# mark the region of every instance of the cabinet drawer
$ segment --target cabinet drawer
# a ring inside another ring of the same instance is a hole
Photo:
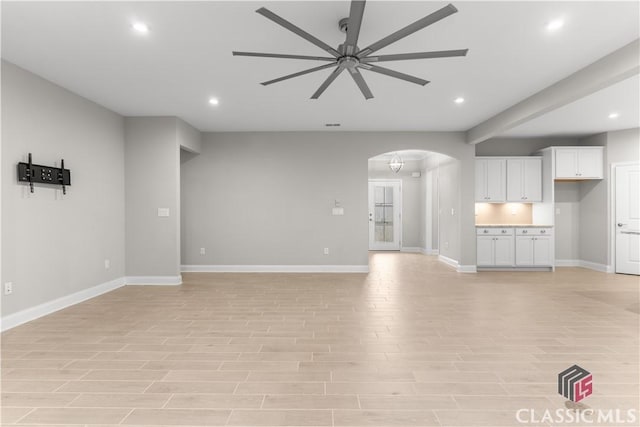
[[[496,228],[490,227],[492,228],[477,228],[477,235],[491,235],[495,236],[497,235],[506,236],[510,236],[514,234],[514,232],[513,228]]]
[[[537,227],[533,228],[516,228],[515,233],[517,235],[538,235],[542,236],[546,235],[550,235],[554,234],[552,228],[540,228]]]

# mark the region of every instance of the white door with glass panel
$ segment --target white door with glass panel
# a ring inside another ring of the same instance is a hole
[[[615,245],[616,261],[615,269],[616,273],[620,273],[640,275],[640,165],[622,165],[615,168],[615,180],[616,184],[615,199]]]
[[[401,181],[397,180],[369,180],[369,250],[400,250],[401,242]]]

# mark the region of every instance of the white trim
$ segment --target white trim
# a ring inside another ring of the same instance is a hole
[[[221,272],[256,273],[260,272],[273,273],[368,273],[369,269],[368,265],[181,265],[181,272]]]
[[[562,259],[559,259],[555,260],[555,266],[558,267],[580,267],[580,260],[571,259],[567,259],[561,260]]]
[[[401,247],[400,251],[402,252],[413,253],[424,253],[424,249],[419,247]]]
[[[462,273],[475,273],[477,272],[477,268],[476,265],[458,265],[457,270],[457,272]]]
[[[125,282],[124,278],[118,278],[111,281],[97,285],[51,301],[2,317],[1,321],[0,330],[4,331],[68,307],[90,299],[124,286]]]
[[[128,276],[124,278],[126,284],[129,285],[182,285],[182,278],[179,274],[178,276]]]
[[[459,265],[458,261],[440,254],[438,256],[438,261],[442,262],[448,265],[457,269]]]
[[[422,250],[423,254],[428,255],[436,256],[439,255],[439,250],[437,249],[424,249]]]
[[[555,260],[555,267],[578,267],[606,273],[613,273],[613,266],[609,265],[601,264],[583,260]]]
[[[614,272],[612,266],[608,266],[608,265],[590,262],[588,261],[580,260],[580,267],[602,272],[606,273],[610,273]]]

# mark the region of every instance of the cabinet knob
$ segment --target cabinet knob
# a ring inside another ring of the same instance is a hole
[[[542,230],[540,231],[541,233],[542,234],[546,233],[546,230]]]
[[[508,231],[505,230],[500,231],[504,234]]]
[[[522,232],[523,234],[527,234],[528,232],[528,230],[523,230]]]
[[[484,234],[488,233],[488,230],[484,230],[483,233],[486,233]]]

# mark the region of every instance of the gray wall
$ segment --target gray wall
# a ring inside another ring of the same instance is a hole
[[[368,177],[372,179],[400,179],[402,182],[402,247],[420,248],[424,248],[424,229],[425,223],[424,208],[425,200],[424,187],[421,181],[421,177],[415,178],[410,176],[412,172],[421,172],[422,161],[407,160],[401,170],[397,174],[390,170],[388,166],[388,161],[381,161],[369,160],[368,165]]]
[[[210,133],[204,135],[202,154],[182,162],[182,213],[183,217],[182,263],[189,265],[301,265],[366,265],[368,260],[367,193],[368,159],[378,154],[405,149],[421,149],[443,153],[459,159],[463,166],[456,170],[457,190],[449,194],[458,208],[450,236],[448,255],[466,265],[475,265],[475,245],[466,244],[461,247],[459,236],[468,241],[474,241],[473,163],[474,147],[465,143],[463,133],[377,132],[258,132],[254,133]],[[331,216],[334,199],[339,199],[345,209],[345,216]],[[330,255],[322,255],[324,246],[330,249]],[[198,254],[201,247],[206,248],[206,256]]]
[[[178,124],[179,120],[174,117],[140,117],[125,119],[126,158],[125,165],[126,189],[125,193],[126,209],[126,276],[162,276],[175,277],[180,275],[180,181],[180,146],[177,135]],[[169,208],[170,217],[158,217],[158,208]]]
[[[565,146],[578,145],[580,142],[578,138],[568,138],[557,137],[553,138],[493,138],[479,144],[475,144],[476,156],[527,156],[532,154],[541,149],[552,146]]]
[[[555,182],[554,186],[555,192],[555,256],[556,260],[580,260],[580,184],[575,182]]]
[[[458,243],[460,239],[463,247],[470,246],[475,246],[475,235],[471,238],[464,236],[461,240],[459,227],[460,205],[457,195],[460,187],[459,178],[461,163],[456,160],[452,160],[440,164],[438,169],[439,199],[438,203],[439,207],[439,254],[458,261],[461,248]]]
[[[125,269],[124,248],[124,146],[123,119],[115,113],[2,60],[2,283],[13,281],[13,295],[2,297],[2,314],[7,315],[122,277]],[[58,187],[37,185],[33,194],[29,193],[28,187],[17,182],[16,163],[26,160],[30,151],[36,164],[59,165],[60,159],[65,158],[65,167],[71,170],[71,185],[63,197]],[[104,259],[110,259],[110,269],[105,269]],[[46,251],[38,250],[45,244],[49,246]]]
[[[580,244],[579,259],[585,261],[606,265],[609,265],[608,224],[608,192],[609,186],[608,171],[607,134],[605,133],[580,140],[581,145],[604,146],[604,166],[605,180],[590,180],[579,183],[579,192],[580,204],[579,208],[580,222],[580,231],[579,236]]]
[[[623,162],[640,161],[640,128],[598,134],[580,141],[583,145],[590,145],[605,146],[605,160],[604,171],[605,179],[596,181],[589,181],[580,184],[580,259],[598,264],[613,265],[612,252],[610,241],[612,232],[611,227],[611,206],[613,198],[611,192],[611,168],[612,164]]]

